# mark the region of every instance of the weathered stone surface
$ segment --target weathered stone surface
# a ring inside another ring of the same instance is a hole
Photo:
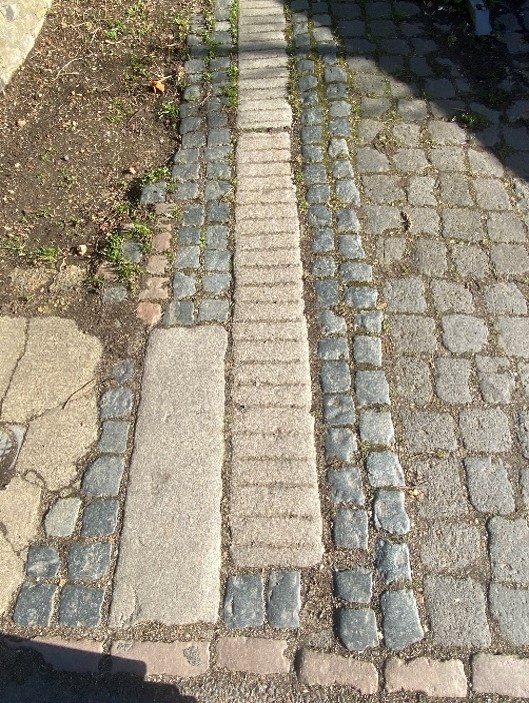
[[[97,641],[85,639],[81,640],[65,640],[58,637],[37,637],[30,640],[25,640],[24,645],[40,654],[47,664],[57,671],[73,672],[84,674],[97,674],[99,669],[99,663],[102,657],[103,643]]]
[[[504,412],[498,408],[488,408],[486,409],[470,409],[461,411],[460,421],[465,447],[471,451],[478,452],[504,452],[510,449],[512,442],[508,419]]]
[[[425,591],[429,613],[431,618],[433,639],[434,643],[443,646],[489,646],[491,639],[486,614],[484,593],[480,585],[475,581],[469,578],[462,579],[440,576],[427,576],[425,580]]]
[[[73,533],[81,505],[80,499],[75,497],[58,499],[52,506],[47,513],[44,521],[46,532],[49,536],[60,537],[68,537]]]
[[[270,574],[269,581],[268,604],[267,614],[269,623],[272,627],[285,628],[295,628],[299,626],[299,612],[301,605],[301,576],[299,571],[274,571]]]
[[[493,579],[520,584],[529,584],[529,526],[524,518],[513,520],[497,517],[493,517],[488,523],[488,528],[490,539],[489,548]]]
[[[468,511],[468,506],[465,492],[458,463],[452,459],[441,460],[432,458],[425,461],[421,459],[415,462],[418,484],[421,488],[421,498],[418,505],[419,513],[427,519],[432,520],[466,515]]]
[[[104,590],[99,588],[94,588],[81,585],[73,585],[67,584],[62,590],[60,598],[59,613],[58,618],[60,624],[69,627],[95,627],[99,625],[101,620],[101,611],[104,594]]]
[[[474,693],[483,694],[495,694],[517,698],[529,698],[529,660],[508,655],[498,655],[481,653],[474,656],[472,660],[472,680]]]
[[[489,604],[492,615],[496,620],[503,635],[506,640],[516,645],[529,645],[529,589],[513,589],[502,584],[492,583],[489,590]]]
[[[23,561],[15,552],[4,536],[0,534],[0,566],[3,576],[0,582],[0,613],[4,614],[7,610],[12,598],[23,579],[24,575]]]
[[[0,317],[0,346],[2,353],[0,363],[0,398],[2,398],[7,390],[16,367],[18,361],[23,353],[25,344],[27,321],[21,318]]]
[[[17,470],[23,474],[34,472],[41,476],[49,490],[58,490],[71,483],[77,475],[77,463],[86,453],[98,436],[98,412],[96,398],[93,392],[69,401],[64,408],[58,408],[48,411],[30,423],[17,464]]]
[[[361,603],[366,604],[370,602],[372,594],[372,576],[370,571],[362,567],[358,567],[348,570],[334,571],[335,597],[353,603]]]
[[[422,657],[407,662],[401,659],[393,658],[387,660],[385,668],[386,692],[391,693],[402,691],[423,693],[428,696],[436,698],[465,698],[467,694],[467,682],[463,662],[459,660],[438,661]]]
[[[29,547],[26,563],[26,575],[32,578],[48,578],[56,576],[60,565],[60,558],[56,549],[43,545],[38,545]]]
[[[411,580],[411,570],[408,545],[402,543],[394,544],[386,540],[378,540],[376,546],[376,559],[375,564],[385,583],[390,584],[402,580]]]
[[[481,544],[482,540],[480,533],[476,527],[462,523],[458,524],[436,522],[432,524],[424,539],[420,552],[423,563],[433,570],[457,571],[473,564],[483,556]]]
[[[10,422],[24,423],[48,410],[61,407],[94,380],[96,371],[102,352],[101,343],[95,337],[81,333],[73,321],[61,318],[40,318],[29,320],[26,349],[19,362],[2,405],[1,419]]]
[[[10,482],[5,490],[0,491],[0,521],[3,527],[2,533],[16,551],[23,549],[29,544],[37,533],[41,517],[39,508],[42,490],[37,486],[16,475]]]
[[[337,547],[350,548],[348,549],[359,548],[366,549],[368,544],[368,520],[366,511],[362,510],[352,510],[345,508],[341,508],[337,511],[333,529],[333,538]]]
[[[385,451],[383,452],[370,452],[367,457],[366,463],[370,484],[374,487],[379,487],[392,486],[396,487],[404,485],[404,475],[397,455],[393,452]]]
[[[222,668],[261,675],[272,674],[287,674],[290,670],[290,662],[285,653],[288,645],[287,641],[261,638],[231,637],[222,637],[217,644],[217,665]]]
[[[411,589],[401,589],[392,591],[386,591],[381,595],[380,604],[382,608],[384,640],[387,647],[396,650],[400,650],[422,639],[424,634],[420,620],[414,593]]]
[[[265,617],[264,609],[263,582],[261,576],[257,574],[242,574],[237,576],[229,576],[227,583],[224,604],[224,619],[226,626],[235,629],[262,625]]]
[[[18,597],[13,617],[14,622],[20,626],[45,626],[49,625],[51,619],[53,608],[53,600],[58,587],[51,584],[34,584],[27,582],[23,586]]]
[[[405,429],[407,444],[412,452],[433,452],[437,450],[454,451],[457,446],[453,420],[449,414],[429,411],[406,411],[401,414]]]
[[[68,560],[68,574],[71,579],[75,580],[96,581],[106,575],[110,566],[111,550],[111,546],[109,542],[100,542],[91,544],[72,544],[70,548]]]
[[[367,608],[354,609],[346,608],[339,608],[337,615],[337,627],[340,639],[346,648],[351,651],[357,651],[362,652],[369,648],[378,647],[378,642],[377,625],[374,611]]]
[[[156,330],[151,337],[147,352],[136,434],[136,447],[131,467],[125,517],[110,620],[116,625],[155,620],[168,624],[181,624],[204,621],[213,622],[217,619],[219,599],[221,470],[223,461],[224,365],[227,337],[224,329],[210,326],[194,329]],[[156,590],[152,588],[152,573],[159,574]],[[156,523],[152,521],[152,514],[157,515]]]
[[[140,675],[159,676],[163,675],[187,678],[196,676],[206,673],[209,668],[209,645],[207,641],[194,640],[182,642],[177,641],[168,643],[162,642],[121,641],[112,642],[110,654],[111,660],[112,673],[124,673]]]
[[[352,503],[360,506],[364,505],[365,498],[362,486],[362,479],[360,471],[357,467],[340,470],[329,470],[327,478],[329,486],[329,492],[334,503],[342,503],[340,502]]]
[[[464,462],[468,481],[470,499],[475,508],[483,513],[502,514],[507,514],[514,511],[515,505],[512,487],[503,464],[500,460],[494,460],[490,457],[467,457]]]
[[[329,686],[334,684],[344,686],[351,686],[364,695],[374,695],[378,689],[378,675],[377,670],[373,664],[348,657],[344,657],[334,654],[329,654],[303,649],[301,653],[299,669],[299,676],[301,683],[308,685]]]
[[[379,489],[376,493],[374,504],[374,518],[375,526],[393,534],[403,535],[408,533],[410,529],[410,522],[405,508],[404,495],[403,491]]]

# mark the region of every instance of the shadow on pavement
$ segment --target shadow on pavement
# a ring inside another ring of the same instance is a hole
[[[97,674],[99,670],[109,666],[109,657],[99,653],[47,644],[39,644],[37,652],[31,640],[0,637],[0,700],[4,703],[197,703],[195,698],[181,695],[175,685],[165,683],[145,681],[141,678],[145,673],[144,662],[135,662],[135,675],[121,674]]]

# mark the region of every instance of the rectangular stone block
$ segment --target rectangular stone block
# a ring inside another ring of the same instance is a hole
[[[277,436],[270,434],[236,435],[232,437],[233,461],[257,458],[283,460],[287,462],[292,459],[315,461],[315,452],[314,447],[305,437],[301,437],[296,433]]]
[[[185,678],[193,677],[206,673],[209,668],[209,642],[205,641],[165,642],[117,641],[112,643],[111,650],[111,659],[112,673],[127,673],[141,676],[150,675],[160,676],[164,675]]]
[[[239,112],[237,124],[240,129],[276,129],[289,128],[292,123],[292,114],[290,109],[281,111],[276,110],[272,113],[250,112]]]
[[[244,220],[237,223],[237,239],[244,247],[244,238],[252,238],[251,244],[252,248],[269,248],[274,236],[279,238],[274,242],[277,247],[279,242],[286,242],[286,245],[299,245],[300,240],[299,223],[297,216],[286,216]],[[266,239],[261,239],[262,244],[254,237],[261,237],[267,235]],[[287,240],[278,236],[282,234],[288,234]]]
[[[99,663],[102,657],[103,643],[93,640],[65,640],[59,637],[37,637],[30,639],[24,640],[22,645],[39,653],[47,664],[57,671],[61,671],[87,674],[97,674],[99,669]],[[7,646],[18,646],[22,643],[9,641]]]
[[[297,265],[301,261],[300,249],[293,243],[291,247],[260,251],[258,246],[249,250],[245,249],[235,251],[234,260],[235,267],[244,266],[286,266]],[[291,238],[289,237],[289,243]]]
[[[248,433],[261,432],[265,433],[292,432],[298,433],[300,440],[311,441],[314,429],[314,420],[305,409],[293,408],[262,407],[254,408],[235,409],[232,424],[232,432],[237,433]]]
[[[287,674],[290,670],[290,661],[286,655],[287,641],[260,638],[232,637],[221,637],[217,645],[217,666],[231,670],[261,675],[280,674]]]
[[[255,164],[264,164],[282,162],[290,162],[291,158],[291,154],[290,149],[272,145],[269,149],[266,145],[259,149],[252,149],[250,145],[248,148],[241,147],[237,149],[237,166],[248,163]],[[265,169],[261,168],[258,175],[262,176],[264,171],[268,176],[273,175],[268,172],[268,165]]]
[[[303,649],[301,655],[299,663],[298,674],[301,683],[308,685],[327,686],[335,685],[355,687],[362,695],[375,695],[378,690],[378,672],[372,663],[344,657],[336,654],[329,654]]]
[[[237,190],[238,194],[247,193],[258,193],[272,191],[283,191],[281,190],[292,191],[295,195],[295,190],[290,175],[276,177],[267,175],[261,176],[257,177],[244,177],[238,179]]]
[[[237,165],[237,170],[238,178],[262,176],[263,172],[263,166],[259,163],[255,163],[250,161],[246,162],[240,161]],[[291,175],[292,171],[291,164],[291,157],[289,154],[288,158],[277,162],[268,162],[266,168],[266,172],[268,176],[279,175]]]
[[[299,321],[276,322],[272,320],[269,322],[237,322],[233,327],[233,337],[236,342],[247,340],[253,341],[260,340],[306,340],[307,334],[307,330],[306,326],[303,322]]]
[[[462,661],[454,659],[446,661],[439,661],[421,657],[407,662],[401,659],[393,658],[387,660],[385,669],[386,689],[388,693],[403,691],[417,693],[423,693],[429,697],[440,698],[467,698],[467,681]]]
[[[315,488],[311,490],[305,486],[286,487],[282,485],[276,486],[259,486],[252,486],[238,487],[234,490],[230,504],[230,514],[240,517],[247,516],[276,517],[282,515],[297,517],[312,517],[318,514],[320,507],[318,494]]]
[[[258,233],[257,227],[253,232],[246,234],[241,234],[238,244],[237,255],[253,254],[254,258],[261,257],[272,257],[277,253],[278,258],[280,255],[279,250],[292,249],[296,258],[300,255],[299,248],[295,241],[299,242],[299,237],[296,238],[295,229],[291,232],[282,232],[275,234]],[[274,265],[272,259],[270,265]],[[255,222],[252,224],[259,224]]]
[[[507,655],[498,655],[482,653],[473,657],[472,664],[472,675],[473,691],[478,694],[493,694],[521,699],[529,698],[529,660]]]
[[[291,146],[290,134],[287,131],[273,135],[265,133],[253,134],[241,134],[238,139],[237,146],[237,151],[262,151],[279,149],[284,150],[290,150]],[[273,78],[268,77],[260,79],[265,83],[269,83]],[[249,78],[248,83],[256,82],[254,78]]]
[[[288,97],[288,91],[287,87],[284,83],[283,85],[259,88],[246,86],[239,89],[239,104],[243,106],[250,103],[272,102],[286,101]],[[274,117],[274,115],[267,115],[268,118]]]
[[[238,191],[236,197],[236,206],[267,204],[271,203],[275,204],[284,203],[296,204],[295,190],[291,184],[283,188],[272,189],[264,190]]]
[[[261,568],[265,565],[269,565],[277,567],[290,567],[294,564],[299,568],[309,567],[320,562],[322,554],[322,548],[321,543],[317,544],[313,543],[303,543],[298,545],[285,547],[280,547],[267,545],[259,546],[249,546],[233,545],[230,550],[233,561],[240,567],[253,568]]]
[[[259,285],[294,284],[298,284],[302,276],[302,269],[300,261],[297,265],[279,266],[272,267],[268,266],[241,266],[239,265],[235,267],[235,279],[237,284],[241,286],[254,285]]]
[[[280,203],[279,205],[269,204],[259,204],[237,205],[235,209],[235,218],[237,223],[247,220],[279,219],[288,218],[297,219],[297,210],[295,202],[289,203]]]
[[[234,403],[247,407],[268,407],[266,406],[297,408],[310,408],[311,404],[311,389],[310,385],[269,386],[257,385],[236,385],[232,391],[232,396]]]
[[[113,627],[154,621],[169,625],[217,621],[219,606],[219,577],[221,546],[221,524],[220,505],[222,489],[221,475],[224,456],[224,363],[228,333],[221,327],[208,326],[191,329],[176,328],[155,330],[151,335],[147,350],[120,548],[110,617]],[[153,574],[157,575],[154,589]]]
[[[265,321],[269,322],[282,321],[299,321],[303,320],[303,312],[304,306],[301,300],[271,303],[263,302],[247,303],[244,305],[236,305],[234,313],[234,323],[245,321]]]
[[[301,280],[293,283],[279,283],[274,285],[266,286],[259,284],[242,286],[238,288],[236,298],[239,304],[256,303],[262,302],[265,303],[281,303],[281,307],[284,302],[295,302],[301,299],[303,292]]]
[[[314,466],[309,459],[246,459],[237,458],[232,461],[232,486],[251,485],[255,486],[259,485],[268,486],[278,483],[282,486],[304,486],[309,487],[313,484],[315,476]]]
[[[245,545],[264,544],[276,547],[285,547],[302,543],[316,543],[320,540],[321,530],[321,520],[310,518],[288,517],[250,517],[235,515],[230,515],[230,522],[232,538],[235,545]]]

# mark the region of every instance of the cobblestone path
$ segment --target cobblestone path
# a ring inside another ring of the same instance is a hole
[[[161,182],[144,187],[142,200],[158,212],[157,258],[172,247],[172,296],[161,310],[167,279],[152,265],[137,313],[153,325],[141,374],[128,359],[114,369],[99,400],[101,434],[82,478],[47,483],[40,528],[37,497],[32,526],[14,551],[11,533],[2,534],[0,558],[13,576],[0,589],[6,634],[25,638],[50,662],[91,671],[164,675],[197,700],[311,701],[444,699],[503,700],[529,698],[529,319],[529,183],[528,87],[506,76],[495,89],[509,96],[504,108],[492,108],[436,35],[450,28],[428,24],[418,3],[384,0],[370,2],[293,0],[288,6],[273,0],[216,0],[211,18],[194,17],[172,188]],[[1,362],[0,502],[32,473],[25,448],[39,419],[17,410],[16,382],[22,383],[33,323],[0,320],[5,357]],[[522,65],[529,54],[527,14],[503,14],[505,49]],[[55,649],[67,642],[76,651],[75,666]],[[236,86],[239,94],[236,120],[227,119]],[[167,214],[177,203],[183,214],[177,227]],[[90,422],[86,444],[96,440]]]

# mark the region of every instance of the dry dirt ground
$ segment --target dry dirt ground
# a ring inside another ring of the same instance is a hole
[[[131,353],[126,341],[141,335],[141,329],[132,312],[132,304],[120,307],[119,321],[107,318],[100,307],[98,267],[108,256],[120,222],[130,220],[149,226],[149,215],[136,208],[140,185],[168,161],[178,145],[177,120],[190,11],[201,8],[184,0],[175,5],[167,0],[139,0],[133,4],[120,0],[97,2],[56,0],[33,50],[0,99],[0,184],[0,314],[64,314],[104,339],[107,347]],[[155,92],[150,83],[160,79],[166,88],[163,94]]]

